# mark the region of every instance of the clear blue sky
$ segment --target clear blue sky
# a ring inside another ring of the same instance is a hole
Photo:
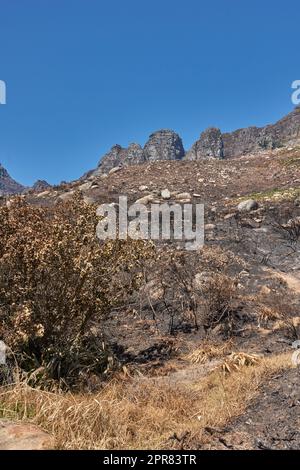
[[[162,128],[172,128],[180,134],[186,148],[190,147],[204,128],[214,125],[225,131],[251,125],[263,125],[274,121],[293,109],[290,97],[292,80],[300,79],[299,57],[300,53],[299,29],[300,11],[300,0],[202,0],[0,0],[0,79],[7,83],[7,105],[0,105],[0,160],[14,178],[29,186],[38,178],[54,183],[74,179],[95,166],[100,157],[115,143],[125,145],[134,141],[144,144],[150,132]]]

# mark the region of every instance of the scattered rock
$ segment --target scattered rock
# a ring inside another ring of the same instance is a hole
[[[41,192],[36,195],[37,198],[42,198],[47,197],[50,193],[50,191],[46,190],[48,191],[45,191]]]
[[[167,189],[165,189],[161,191],[161,197],[166,200],[170,199],[171,195],[170,191]]]
[[[177,194],[176,197],[177,200],[189,200],[191,199],[191,195],[189,193],[185,192],[183,193]]]
[[[224,216],[224,220],[226,220],[234,218],[236,216],[236,212],[227,214]]]
[[[249,212],[258,209],[258,202],[252,199],[248,199],[250,200],[242,201],[243,202],[239,203],[238,208],[237,206],[239,212]]]
[[[154,198],[155,197],[151,194],[149,195],[147,195],[135,201],[136,204],[147,204],[151,202],[153,202]]]
[[[114,167],[110,170],[108,174],[111,175],[117,172],[118,172],[123,168],[119,166],[118,167]]]
[[[205,224],[204,228],[206,232],[207,231],[212,231],[216,229],[216,225],[214,224]]]

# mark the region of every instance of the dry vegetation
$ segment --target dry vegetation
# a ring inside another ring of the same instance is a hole
[[[39,424],[55,436],[57,447],[61,449],[148,449],[171,448],[182,444],[185,448],[194,447],[196,441],[200,447],[205,440],[204,432],[207,427],[222,427],[230,420],[244,411],[251,400],[257,395],[260,385],[273,374],[291,366],[289,353],[271,358],[252,362],[248,368],[245,363],[240,364],[238,370],[234,369],[224,377],[223,371],[215,370],[204,380],[190,384],[184,388],[176,389],[149,383],[139,383],[138,379],[119,379],[108,383],[100,393],[91,395],[56,394],[32,388],[23,383],[11,388],[3,388],[0,394],[0,411],[2,416],[24,420]],[[186,441],[180,444],[181,438]]]
[[[60,381],[60,385],[75,386],[90,373],[104,373],[109,365],[109,352],[104,341],[102,326],[108,312],[124,300],[124,296],[138,286],[138,278],[134,270],[142,258],[148,256],[147,247],[143,242],[125,242],[117,241],[100,244],[95,235],[97,221],[94,208],[86,205],[79,197],[71,203],[62,204],[54,209],[31,207],[18,198],[9,208],[1,208],[0,247],[0,336],[9,347],[22,371],[28,373],[35,382]]]
[[[257,284],[251,296],[240,273],[248,274],[248,258],[216,245],[209,245],[195,253],[182,252],[138,241],[113,241],[101,243],[96,238],[95,206],[85,204],[79,193],[72,201],[44,207],[28,205],[23,199],[16,198],[9,207],[0,207],[0,339],[5,341],[10,351],[7,366],[0,366],[0,417],[35,423],[53,435],[58,449],[140,449],[201,448],[207,441],[207,428],[221,428],[245,411],[250,402],[259,394],[260,387],[274,375],[291,367],[290,352],[280,348],[268,356],[256,350],[262,342],[258,335],[263,328],[268,334],[278,330],[291,340],[299,338],[299,325],[294,322],[298,305],[282,294],[286,288],[259,293]],[[146,353],[144,362],[135,350],[129,354],[120,339],[132,335],[137,343],[129,345],[131,349],[152,333],[154,338],[148,349],[156,351],[156,362]],[[284,216],[276,218],[276,230],[292,243],[299,240],[299,223]],[[189,379],[178,383],[158,380],[186,370],[198,372]],[[167,346],[163,361],[158,361],[160,346]],[[122,323],[114,323],[117,317],[122,319]],[[251,342],[256,333],[256,341]]]

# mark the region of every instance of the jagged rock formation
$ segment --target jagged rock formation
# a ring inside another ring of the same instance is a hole
[[[222,135],[220,129],[214,128],[209,128],[201,134],[200,138],[192,147],[187,153],[185,157],[188,160],[196,160],[204,158],[216,158],[220,159],[223,158],[223,142]]]
[[[143,150],[141,146],[136,143],[131,143],[128,148],[124,148],[118,144],[114,145],[111,149],[100,161],[98,165],[98,170],[96,170],[96,173],[107,173],[113,168],[119,166],[126,166],[128,165],[142,163],[144,159],[143,156]]]
[[[222,159],[232,158],[271,149],[287,146],[300,144],[300,107],[296,107],[293,111],[273,125],[268,125],[262,128],[252,127],[237,130],[231,133],[222,133],[220,129],[212,127],[205,130],[187,153],[185,153],[181,138],[178,134],[171,130],[164,129],[157,131],[150,135],[149,139],[143,149],[139,144],[135,143],[131,144],[128,148],[124,148],[119,145],[115,145],[111,149],[100,161],[96,170],[85,175],[86,176],[108,173],[113,167],[125,166],[147,162],[163,160],[179,160],[183,159],[192,160],[198,160],[210,158]]]
[[[224,147],[224,158],[231,158],[250,153],[256,153],[263,150],[279,148],[284,146],[295,145],[300,142],[300,108],[298,107],[282,119],[272,125],[268,125],[262,128],[252,127],[244,129],[240,129],[234,132],[223,134],[222,136]]]
[[[22,193],[24,191],[25,187],[22,185],[18,183],[13,179],[11,177],[5,168],[0,164],[0,196],[5,195]]]
[[[171,130],[160,130],[150,135],[148,142],[145,145],[143,153],[146,161],[167,160],[175,160],[182,159],[185,154],[183,146],[182,141],[178,134]]]
[[[191,160],[196,160],[206,158],[232,158],[269,149],[273,149],[300,143],[300,109],[299,107],[273,125],[268,125],[262,128],[252,127],[237,130],[231,133],[226,133],[222,134],[220,130],[215,128],[210,128],[201,134],[200,138],[187,153],[185,158]]]
[[[42,192],[50,188],[51,188],[51,186],[47,181],[43,180],[37,180],[32,187],[33,191],[36,192]]]
[[[100,161],[98,165],[98,168],[94,174],[108,173],[113,168],[119,166],[125,166],[142,163],[147,161],[166,160],[173,160],[182,159],[185,153],[181,139],[174,131],[168,130],[160,130],[150,135],[149,139],[143,148],[137,143],[130,144],[128,148],[124,148],[119,145],[114,145],[111,149]]]

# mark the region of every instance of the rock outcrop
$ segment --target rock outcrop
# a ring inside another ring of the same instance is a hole
[[[231,133],[222,134],[222,136],[224,147],[224,158],[231,158],[236,157],[250,153],[256,153],[263,150],[272,149],[287,146],[293,146],[300,143],[300,108],[298,107],[282,119],[272,125],[268,125],[262,128],[252,127],[237,130]]]
[[[144,159],[143,154],[143,150],[141,146],[136,143],[131,143],[128,148],[124,148],[117,144],[113,146],[109,152],[102,157],[98,165],[97,173],[109,173],[110,170],[116,167],[142,163]]]
[[[145,144],[143,152],[146,161],[169,160],[175,160],[182,159],[185,154],[183,146],[182,141],[178,134],[171,130],[160,130],[150,135],[148,142]]]
[[[255,127],[240,129],[230,133],[222,133],[220,129],[212,127],[205,130],[187,153],[185,153],[181,138],[178,134],[171,130],[163,129],[152,133],[143,148],[137,143],[130,144],[127,149],[119,145],[114,145],[111,149],[100,161],[96,170],[84,176],[107,174],[114,168],[147,162],[166,160],[179,160],[184,159],[188,160],[217,159],[227,159],[271,149],[292,145],[293,146],[300,144],[300,107],[297,107],[289,114],[274,124],[259,128]]]
[[[22,193],[25,189],[26,188],[22,185],[18,183],[12,178],[11,177],[5,168],[0,164],[0,196],[14,194]]]
[[[51,186],[47,181],[43,180],[37,180],[32,187],[33,191],[36,192],[42,192],[47,190],[51,188]]]
[[[187,153],[185,158],[188,160],[196,160],[210,158],[215,158],[219,159],[223,158],[224,154],[223,149],[223,142],[222,135],[220,129],[214,128],[209,128],[201,134],[200,138],[192,147]]]
[[[187,153],[185,158],[189,160],[199,160],[207,158],[233,158],[270,149],[274,149],[286,146],[300,144],[300,108],[298,107],[282,119],[272,125],[268,125],[260,128],[256,127],[251,127],[240,129],[230,133],[223,133],[218,129],[214,128],[210,128],[203,132],[198,140]]]
[[[143,149],[139,144],[135,143],[130,144],[127,149],[117,144],[113,146],[109,152],[101,159],[95,172],[97,174],[109,173],[110,170],[119,166],[126,166],[143,163],[147,161],[168,160],[173,160],[182,159],[185,154],[181,138],[174,131],[168,130],[160,130],[150,135],[149,139]]]

